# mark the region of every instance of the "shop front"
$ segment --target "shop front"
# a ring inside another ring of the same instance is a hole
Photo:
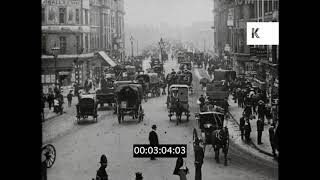
[[[250,58],[249,54],[237,53],[233,53],[233,59],[234,63],[233,70],[237,72],[236,73],[237,75],[242,74],[246,74],[246,71],[248,71],[247,65],[248,64],[246,63],[251,61]]]
[[[47,56],[43,55],[42,58],[42,75],[41,73],[42,79],[42,83],[43,93],[47,94],[49,92],[55,87],[59,88],[63,86],[71,86],[78,81],[81,85],[81,83],[85,77],[85,73],[82,73],[86,70],[85,67],[85,61],[89,58],[90,54],[83,54],[81,55],[61,55],[57,57],[57,59],[53,58],[53,56]]]

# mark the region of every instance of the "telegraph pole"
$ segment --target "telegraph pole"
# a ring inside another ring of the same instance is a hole
[[[138,52],[138,40],[136,40],[137,44],[137,57],[139,53]]]

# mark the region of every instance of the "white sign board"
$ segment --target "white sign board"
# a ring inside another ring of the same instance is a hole
[[[228,12],[227,25],[228,26],[233,26],[234,24],[234,8],[230,8]]]
[[[279,45],[279,22],[247,22],[247,45]]]

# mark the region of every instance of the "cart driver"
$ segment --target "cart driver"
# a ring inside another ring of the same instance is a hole
[[[203,107],[205,103],[206,100],[205,99],[203,95],[201,95],[200,99],[199,97],[200,105],[200,109],[203,109]]]
[[[177,90],[173,90],[172,93],[171,104],[175,104],[177,102],[178,96],[178,91]]]

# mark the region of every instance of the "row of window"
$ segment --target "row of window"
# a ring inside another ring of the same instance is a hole
[[[264,9],[264,13],[272,12],[279,9],[279,1],[277,0],[267,0],[263,1],[263,4],[262,1],[255,1],[254,4],[249,4],[249,18],[256,18],[259,13],[259,17],[261,17],[263,12],[262,13],[262,8]],[[244,17],[244,13],[247,9],[246,10],[246,6],[238,6],[238,8],[236,8],[236,12],[235,13],[239,19],[243,19]]]
[[[112,48],[111,45],[111,37],[106,35],[104,32],[103,38],[101,44],[100,43],[100,36],[96,34],[91,33],[90,36],[90,42],[91,50],[95,50],[103,48],[101,46],[106,49],[108,49]],[[81,36],[80,35],[76,36],[76,44],[75,42],[76,49],[76,53],[79,54],[85,52],[83,51],[88,52],[89,48],[89,34],[84,34],[85,43],[84,46],[85,50],[84,48],[82,52]],[[59,47],[60,49],[59,54],[66,54],[67,52],[67,37],[65,36],[60,36],[59,39]],[[48,36],[44,35],[42,37],[42,54],[51,54],[51,49],[47,49],[47,44],[48,42],[47,37]],[[58,44],[55,44],[55,46],[58,46]],[[110,29],[107,30],[110,31]]]
[[[73,14],[70,14],[67,20],[67,17],[66,8],[64,7],[60,7],[59,10],[58,16],[59,24],[66,24],[68,19],[68,21],[72,21],[73,19]],[[46,15],[46,10],[43,6],[42,8],[42,23],[44,24],[46,23],[46,19],[50,20],[50,21],[54,20],[55,16],[53,11],[50,11],[48,14],[48,18]],[[76,24],[80,24],[80,15],[81,17],[80,11],[81,10],[77,9],[75,11],[75,22]],[[88,10],[86,9],[84,9],[85,17],[85,25],[88,25]]]
[[[59,39],[59,46],[60,49],[59,54],[66,54],[67,52],[67,37],[65,36],[60,36]],[[47,49],[47,44],[48,42],[47,37],[48,36],[44,35],[42,37],[42,54],[50,54],[51,49]],[[76,36],[76,51],[78,54],[81,53],[82,49],[81,48],[81,38],[78,34],[78,36]],[[85,36],[86,46],[86,51],[88,48],[88,38],[89,37]],[[58,44],[54,44],[57,46]]]

